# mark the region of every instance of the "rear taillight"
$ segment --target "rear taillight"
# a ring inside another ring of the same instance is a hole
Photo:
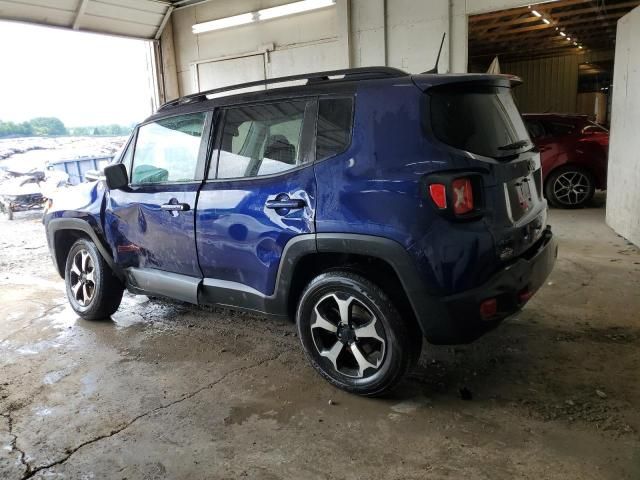
[[[470,212],[474,210],[473,191],[471,180],[468,178],[458,178],[452,181],[453,206],[453,210],[456,215],[462,215]]]
[[[429,193],[433,201],[437,208],[442,209],[446,209],[447,207],[446,190],[446,186],[443,184],[434,183],[429,185]]]
[[[479,192],[474,192],[474,184],[478,189],[479,183],[479,178],[470,176],[454,177],[439,174],[433,176],[427,180],[427,187],[429,196],[434,205],[438,210],[442,210],[444,214],[462,219],[468,219],[479,214],[478,196]]]

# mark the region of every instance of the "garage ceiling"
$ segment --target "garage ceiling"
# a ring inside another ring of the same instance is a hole
[[[20,21],[50,26],[62,27],[82,31],[86,31],[110,34],[147,39],[153,39],[158,37],[170,15],[174,4],[180,3],[169,0],[58,0],[54,1],[44,0],[0,0],[0,19]]]
[[[618,19],[640,4],[640,0],[561,0],[553,2],[536,4],[528,6],[473,16],[469,20],[469,57],[477,61],[498,55],[501,60],[507,61],[519,58],[545,56],[583,52],[589,50],[613,50],[615,45],[616,23]]]

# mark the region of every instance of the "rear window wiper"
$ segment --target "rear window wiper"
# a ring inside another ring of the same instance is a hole
[[[526,146],[530,144],[531,143],[527,140],[523,139],[513,143],[498,147],[497,149],[502,151],[505,150],[516,150]]]

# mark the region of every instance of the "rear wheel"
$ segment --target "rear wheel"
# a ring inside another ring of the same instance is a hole
[[[114,275],[93,243],[86,239],[79,239],[72,246],[67,257],[65,269],[65,280],[67,296],[74,311],[83,318],[90,320],[107,318],[117,310],[122,299],[124,287]]]
[[[418,356],[421,344],[421,336],[411,336],[409,327],[385,293],[377,286],[362,276],[349,272],[330,272],[321,275],[312,280],[301,296],[296,317],[299,335],[308,360],[318,373],[335,386],[349,392],[367,396],[377,396],[388,392],[399,382]]]
[[[566,166],[553,171],[546,182],[545,195],[552,206],[562,208],[581,208],[590,202],[594,195],[595,191],[595,184],[593,176],[591,173],[581,168],[573,166]]]

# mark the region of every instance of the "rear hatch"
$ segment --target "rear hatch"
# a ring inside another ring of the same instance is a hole
[[[522,254],[540,238],[546,225],[546,203],[542,195],[542,179],[539,154],[535,149],[512,97],[511,88],[514,79],[504,76],[481,76],[476,80],[459,81],[461,76],[454,77],[456,81],[446,83],[446,76],[439,76],[437,85],[421,82],[418,75],[416,84],[424,90],[423,122],[425,131],[439,146],[449,154],[446,169],[470,171],[479,178],[474,185],[478,213],[474,221],[483,220],[494,236],[497,256],[505,261]]]

